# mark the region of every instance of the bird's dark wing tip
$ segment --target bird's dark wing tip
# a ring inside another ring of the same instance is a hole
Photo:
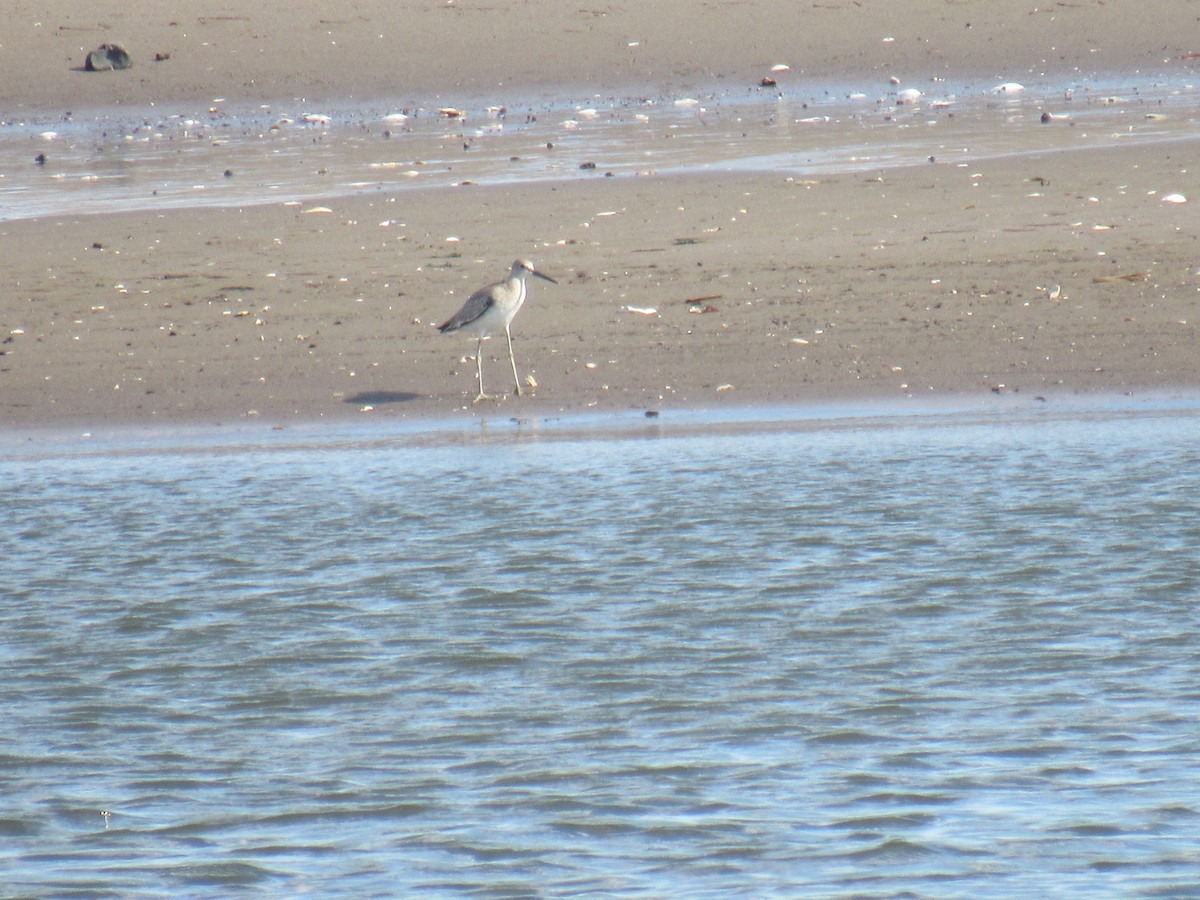
[[[477,292],[469,298],[462,308],[443,324],[438,327],[441,332],[453,331],[469,325],[477,320],[493,306],[495,302],[493,298],[481,292]]]

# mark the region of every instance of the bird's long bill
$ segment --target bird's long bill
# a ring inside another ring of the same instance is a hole
[[[558,283],[555,279],[539,271],[535,270],[531,270],[531,274],[537,277],[547,281],[554,284]]]

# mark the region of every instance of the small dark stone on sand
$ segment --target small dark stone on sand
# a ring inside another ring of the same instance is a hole
[[[86,71],[108,71],[126,69],[133,65],[132,60],[127,51],[118,44],[110,43],[104,43],[88,55],[85,65]]]

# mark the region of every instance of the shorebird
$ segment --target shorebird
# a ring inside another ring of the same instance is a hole
[[[446,333],[462,330],[477,337],[478,341],[476,354],[478,385],[478,394],[474,402],[494,398],[485,393],[482,377],[482,342],[503,328],[506,337],[515,385],[515,393],[521,396],[522,390],[512,349],[510,324],[527,297],[526,276],[532,275],[557,284],[553,278],[536,270],[529,260],[519,259],[513,262],[508,278],[477,290],[449,320],[439,326],[439,331]]]

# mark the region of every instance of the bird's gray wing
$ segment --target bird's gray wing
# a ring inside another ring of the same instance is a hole
[[[438,327],[440,332],[451,332],[469,325],[478,319],[494,304],[494,300],[486,288],[474,293],[452,317]]]

